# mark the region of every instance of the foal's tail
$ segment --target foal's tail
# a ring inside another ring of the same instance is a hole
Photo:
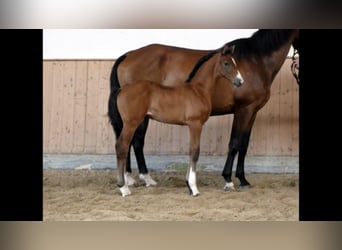
[[[110,122],[112,126],[117,140],[121,133],[123,126],[122,118],[121,117],[117,107],[117,97],[120,91],[120,84],[118,78],[117,71],[119,64],[126,58],[126,54],[117,59],[112,69],[110,79],[110,94],[108,104],[108,115]]]

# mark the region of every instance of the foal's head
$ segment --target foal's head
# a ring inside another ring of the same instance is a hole
[[[243,79],[239,71],[235,60],[232,56],[234,48],[234,45],[226,45],[221,49],[220,53],[221,53],[219,60],[218,69],[219,74],[220,74],[225,78],[232,82],[235,87],[240,87],[243,83]]]

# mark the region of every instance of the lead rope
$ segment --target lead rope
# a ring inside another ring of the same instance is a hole
[[[291,70],[293,75],[296,80],[298,85],[299,85],[300,81],[300,80],[296,71],[295,62],[295,56],[298,54],[299,55],[298,51],[295,48],[293,51],[292,59]]]

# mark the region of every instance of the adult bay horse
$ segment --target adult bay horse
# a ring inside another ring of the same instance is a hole
[[[242,84],[242,80],[231,55],[234,46],[227,45],[220,51],[211,56],[198,71],[189,84],[184,84],[182,80],[176,87],[166,87],[154,82],[142,80],[112,92],[111,95],[117,96],[115,101],[109,103],[109,110],[110,114],[118,112],[122,122],[122,130],[117,139],[116,146],[118,173],[117,171],[117,183],[123,197],[131,194],[125,177],[126,161],[133,136],[137,128],[146,116],[158,121],[171,124],[186,125],[189,127],[190,141],[190,148],[189,152],[190,160],[186,177],[186,182],[191,194],[196,197],[199,193],[196,182],[196,165],[199,157],[201,132],[204,124],[209,118],[212,108],[212,99],[215,89],[215,85],[221,83],[227,83],[226,91],[230,96],[234,95],[233,83]]]
[[[299,30],[259,30],[250,37],[239,39],[229,42],[228,45],[235,45],[233,55],[244,80],[244,85],[234,90],[234,97],[230,96],[227,90],[227,84],[220,83],[216,85],[212,102],[212,110],[210,115],[234,114],[233,124],[230,139],[227,158],[222,174],[226,182],[224,189],[230,191],[235,189],[231,179],[234,160],[238,153],[236,177],[240,179],[240,187],[249,187],[249,182],[245,179],[244,164],[251,132],[257,113],[266,103],[270,97],[270,90],[272,82],[279,71],[285,60],[291,45],[295,47],[298,42]],[[182,84],[182,82],[191,82],[197,71],[210,56],[218,51],[194,50],[163,45],[153,44],[126,53],[117,59],[112,69],[110,80],[110,86],[111,92],[122,86],[133,84],[141,80],[152,81],[164,86],[172,86]],[[147,115],[135,132],[132,142],[141,178],[145,180],[147,186],[156,184],[148,173],[143,152],[144,142],[149,119]],[[118,118],[115,113],[109,113],[114,132],[119,133],[120,129],[116,122]],[[130,160],[130,154],[128,154],[127,163],[127,171],[131,173]],[[109,103],[114,101],[115,95],[110,95]]]

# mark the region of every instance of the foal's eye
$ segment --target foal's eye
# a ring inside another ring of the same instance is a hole
[[[230,65],[228,61],[224,61],[223,64],[223,65],[227,67],[228,66]]]

